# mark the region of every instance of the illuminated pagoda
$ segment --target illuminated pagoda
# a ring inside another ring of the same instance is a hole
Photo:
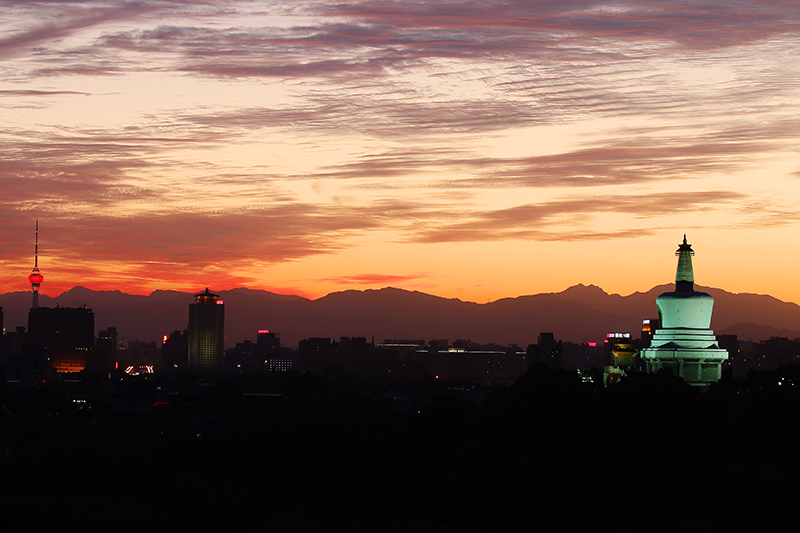
[[[205,291],[195,295],[195,303],[189,305],[188,346],[188,366],[197,369],[213,369],[222,367],[224,348],[224,303],[218,295],[211,293],[207,287]]]
[[[714,300],[709,294],[695,291],[692,258],[694,253],[684,234],[684,240],[677,250],[678,262],[675,291],[661,294],[656,300],[661,328],[655,330],[650,346],[641,351],[641,358],[645,363],[647,372],[656,372],[663,368],[670,368],[675,376],[679,376],[692,386],[705,387],[721,378],[721,365],[728,357],[727,351],[719,347],[717,340],[710,326]]]
[[[38,296],[40,285],[44,279],[38,268],[38,220],[37,218],[35,228],[35,246],[34,267],[28,277],[28,281],[31,283],[32,291],[32,308],[38,308]]]
[[[638,349],[634,348],[632,338],[630,332],[612,332],[607,334],[605,342],[610,355],[612,364],[608,366],[604,366],[603,380],[604,386],[609,386],[624,377],[630,372],[636,372],[636,358],[639,353]]]
[[[627,333],[625,337],[614,339],[610,351],[612,358],[613,366],[625,369],[634,369],[636,362],[636,357],[640,351],[633,347],[630,333]]]

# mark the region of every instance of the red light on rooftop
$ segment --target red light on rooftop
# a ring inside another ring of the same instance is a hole
[[[266,334],[270,333],[270,330],[266,329],[260,329],[262,330],[258,330],[258,334]]]
[[[224,305],[224,304],[223,300],[217,300],[216,303],[218,305]]]

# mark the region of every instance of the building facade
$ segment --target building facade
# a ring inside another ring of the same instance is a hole
[[[45,350],[50,365],[57,373],[73,373],[83,371],[87,365],[92,363],[94,355],[94,314],[92,310],[85,307],[77,308],[59,307],[51,308],[38,307],[30,309],[28,323],[28,333],[30,340]]]
[[[188,367],[198,369],[210,369],[221,368],[224,354],[224,302],[215,294],[211,293],[207,288],[204,292],[195,295],[195,303],[189,305],[188,346]]]

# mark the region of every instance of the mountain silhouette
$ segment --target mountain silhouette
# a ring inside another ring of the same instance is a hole
[[[366,337],[381,342],[385,339],[470,339],[478,343],[517,344],[522,348],[537,341],[539,332],[552,331],[560,339],[578,342],[602,340],[609,331],[629,331],[637,337],[643,319],[657,317],[655,301],[658,294],[672,290],[673,285],[664,285],[626,296],[607,293],[597,286],[579,284],[557,293],[547,293],[509,298],[481,304],[389,287],[377,290],[349,290],[332,293],[316,300],[243,288],[214,292],[220,295],[226,305],[226,347],[245,340],[255,340],[258,329],[267,329],[279,333],[285,346],[296,347],[300,340],[311,337]],[[77,286],[56,297],[40,296],[40,306],[87,307],[94,309],[97,332],[114,325],[122,338],[155,341],[177,329],[185,329],[188,321],[188,305],[194,301],[192,293],[158,289],[148,296],[126,294],[120,291],[96,291]],[[696,287],[715,298],[712,328],[718,333],[736,333],[742,338],[761,340],[771,336],[800,337],[800,306],[765,295],[730,293],[720,289]],[[31,300],[30,292],[15,292],[0,295],[6,329],[12,331],[16,326],[27,325],[27,314]]]

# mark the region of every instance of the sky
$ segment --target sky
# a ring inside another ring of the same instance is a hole
[[[800,1],[473,1],[469,0],[257,1],[0,1],[0,292],[30,290],[35,221],[39,219],[41,293],[55,296],[75,285],[147,295],[155,289],[195,290],[245,287],[316,298],[335,291],[391,286],[476,302],[561,290],[578,283],[595,284],[612,293],[629,294],[674,281],[677,248],[685,232],[693,246],[696,283],[737,292],[765,293],[800,304],[800,156]]]

